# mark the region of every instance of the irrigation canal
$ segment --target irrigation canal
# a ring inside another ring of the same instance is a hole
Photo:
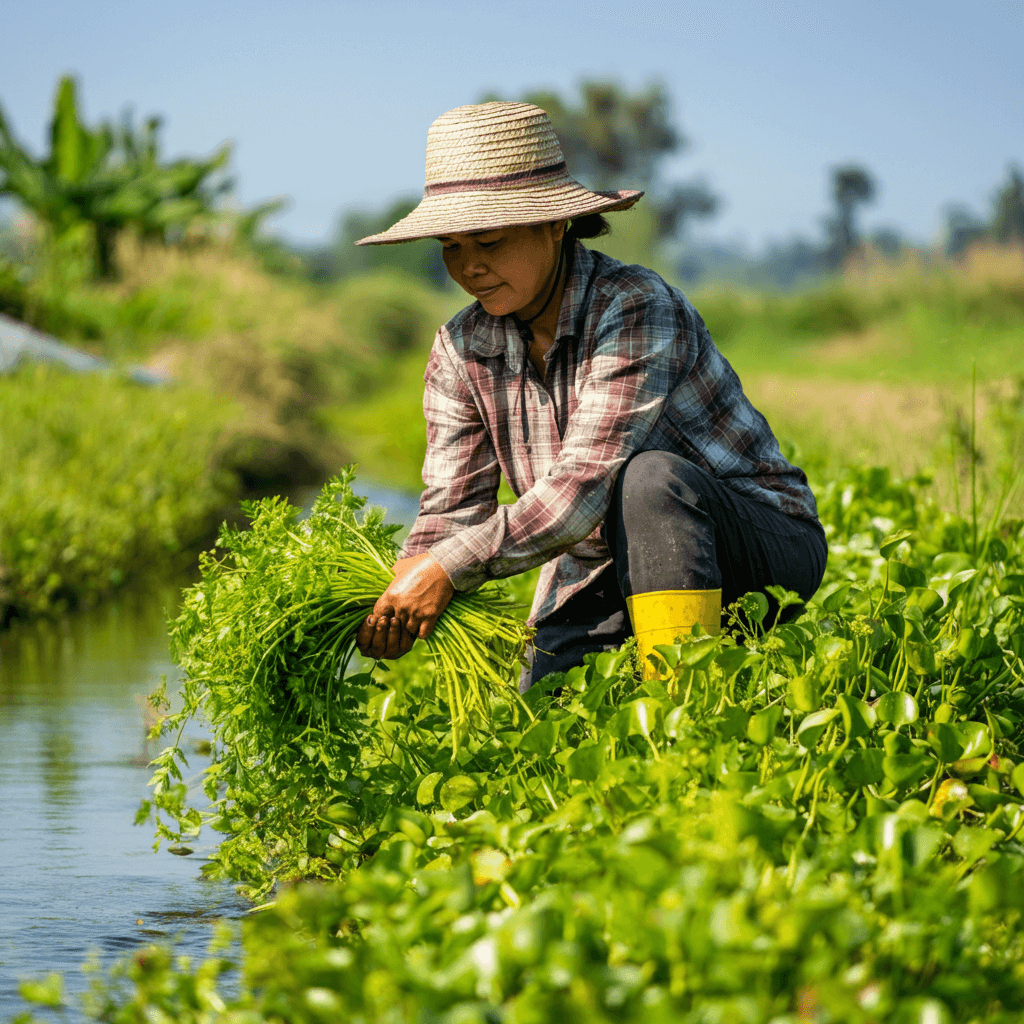
[[[165,673],[172,690],[177,671],[169,657],[165,624],[188,580],[173,580],[143,591],[125,591],[106,606],[73,614],[60,621],[19,624],[0,634],[0,1021],[7,1021],[24,1007],[17,990],[19,980],[61,971],[68,993],[82,993],[90,982],[81,967],[93,956],[105,967],[133,949],[151,942],[172,943],[176,951],[198,960],[205,954],[216,921],[241,919],[249,907],[230,884],[201,881],[198,869],[217,841],[215,834],[202,834],[187,857],[152,851],[152,825],[132,826],[139,802],[147,795],[148,761],[159,748],[145,741],[146,697]],[[360,484],[355,489],[389,510],[390,521],[410,523],[417,510],[414,496]],[[198,775],[207,761],[198,755],[190,757],[190,772]]]

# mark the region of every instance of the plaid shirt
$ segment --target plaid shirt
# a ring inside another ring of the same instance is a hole
[[[715,475],[736,492],[797,517],[817,522],[816,504],[803,472],[786,461],[766,420],[747,400],[736,374],[714,344],[703,321],[686,297],[648,269],[622,264],[577,242],[543,381],[539,377],[512,318],[493,317],[475,302],[438,330],[425,373],[424,414],[428,429],[420,511],[402,550],[406,556],[431,551],[459,591],[473,590],[488,579],[509,577],[544,563],[530,618],[535,623],[554,611],[611,563],[600,533],[619,471],[631,454],[649,449],[674,452]],[[518,499],[513,505],[497,505],[499,474],[504,475]]]

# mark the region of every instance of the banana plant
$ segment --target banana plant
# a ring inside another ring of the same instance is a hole
[[[0,193],[14,196],[47,227],[55,244],[79,233],[89,237],[98,278],[112,277],[115,272],[114,254],[117,237],[129,225],[145,237],[168,243],[197,221],[215,218],[217,200],[234,185],[230,179],[217,175],[230,158],[231,147],[227,143],[206,159],[162,162],[159,143],[160,119],[152,116],[137,130],[127,115],[118,127],[104,121],[94,130],[83,124],[79,114],[75,79],[64,76],[58,86],[50,132],[50,153],[37,161],[17,140],[1,107],[0,112]],[[277,209],[279,204],[268,203],[253,212],[258,219]]]

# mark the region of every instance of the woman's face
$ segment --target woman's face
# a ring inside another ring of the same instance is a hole
[[[487,231],[441,236],[443,260],[450,276],[462,288],[477,299],[488,313],[497,317],[517,313],[526,318],[542,306],[550,288],[559,253],[559,244],[565,231],[565,220],[540,225],[506,227]]]

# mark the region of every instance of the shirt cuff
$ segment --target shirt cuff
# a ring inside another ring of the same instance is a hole
[[[456,591],[465,592],[476,590],[491,578],[482,564],[476,562],[473,550],[462,538],[463,530],[433,545],[429,550],[431,554],[446,572]]]

